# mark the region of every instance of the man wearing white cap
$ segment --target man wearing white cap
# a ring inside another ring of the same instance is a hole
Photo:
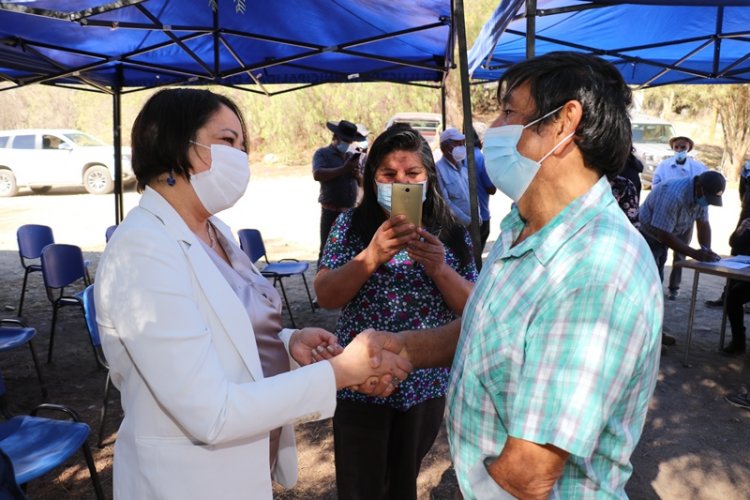
[[[468,171],[465,161],[466,155],[465,136],[455,128],[451,127],[443,131],[440,136],[440,148],[443,155],[436,163],[441,192],[454,215],[463,225],[468,226],[471,221],[470,199],[468,179]]]

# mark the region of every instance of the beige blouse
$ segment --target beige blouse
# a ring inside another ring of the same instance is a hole
[[[217,236],[231,262],[231,266],[206,244],[200,241],[204,248],[244,305],[253,327],[263,373],[266,378],[289,371],[290,367],[288,355],[283,343],[277,336],[282,329],[281,299],[274,286],[251,265],[249,259],[244,253],[227,251],[233,244],[226,241],[219,231],[215,231]],[[270,431],[270,464],[273,471],[277,457],[281,427]]]

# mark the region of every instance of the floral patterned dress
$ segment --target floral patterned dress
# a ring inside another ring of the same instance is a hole
[[[457,317],[444,301],[440,291],[426,274],[422,265],[412,261],[403,249],[389,261],[378,268],[349,303],[342,309],[335,332],[342,346],[348,345],[358,333],[368,328],[395,332],[406,330],[434,328],[448,323]],[[445,396],[449,370],[445,368],[414,370],[389,398],[369,397],[346,389],[338,392],[338,398],[362,402],[385,405],[404,412],[415,405],[430,399]],[[367,244],[359,236],[349,233],[353,211],[347,211],[339,216],[332,229],[324,249],[321,266],[332,269],[343,266],[366,248]],[[467,265],[462,265],[452,250],[446,247],[445,257],[447,264],[469,281],[476,282],[477,272],[473,260]],[[465,232],[466,245],[471,248],[469,234]]]
[[[626,215],[633,226],[637,228],[640,228],[639,215],[639,195],[633,183],[628,179],[622,176],[618,176],[610,181],[612,192],[621,209]]]

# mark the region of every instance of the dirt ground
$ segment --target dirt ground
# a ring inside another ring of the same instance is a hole
[[[635,499],[750,499],[750,412],[733,407],[723,400],[725,393],[750,389],[750,357],[724,358],[717,353],[721,311],[705,308],[702,301],[719,297],[724,282],[712,276],[701,275],[693,341],[690,351],[690,367],[683,366],[692,271],[684,271],[682,292],[676,301],[665,301],[665,330],[677,338],[677,343],[661,360],[660,375],[642,438],[633,456],[634,473],[626,491]],[[3,278],[0,284],[0,317],[13,317],[17,306],[22,278],[14,231],[25,222],[47,224],[54,228],[56,241],[80,245],[94,269],[104,245],[104,230],[114,219],[112,197],[98,197],[70,191],[58,191],[42,196],[25,193],[13,199],[0,199],[0,266]],[[260,166],[254,168],[250,189],[239,205],[222,216],[233,228],[254,227],[261,229],[271,258],[296,257],[311,263],[307,281],[312,284],[317,247],[317,186],[304,169]],[[53,363],[43,365],[50,401],[75,408],[96,433],[105,374],[97,369],[80,312],[70,308],[61,312]],[[330,420],[298,426],[300,482],[290,491],[276,490],[279,499],[336,499]],[[28,350],[23,349],[0,356],[0,368],[8,389],[7,399],[14,414],[25,413],[43,401]],[[30,483],[28,493],[34,499],[95,498],[83,458],[77,455],[64,467]],[[451,467],[446,435],[442,432],[424,463],[419,479],[420,499],[453,499],[457,481]],[[39,332],[34,341],[40,359],[46,359],[51,315],[40,275],[32,275],[24,313],[25,320]],[[105,426],[106,446],[97,450],[95,437],[89,438],[107,495],[111,495],[113,441],[121,414],[116,391]],[[333,330],[338,311],[310,311],[301,281],[290,279],[287,287],[297,325],[317,325]],[[731,186],[722,209],[712,209],[711,220],[714,227],[714,249],[727,254],[726,241],[740,211]],[[495,216],[490,241],[496,240],[497,226],[509,203],[495,196],[491,207]],[[126,209],[137,203],[137,193],[126,193]]]

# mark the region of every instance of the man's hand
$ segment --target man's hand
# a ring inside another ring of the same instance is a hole
[[[320,328],[311,327],[298,330],[292,335],[289,341],[289,351],[293,358],[302,366],[321,360],[329,359],[341,353],[343,349],[338,343],[336,336],[326,330]]]
[[[390,377],[390,382],[404,380],[412,370],[412,366],[407,360],[395,353],[404,349],[397,341],[386,338],[387,332],[373,332],[374,334],[383,333],[383,336],[376,335],[376,339],[371,339],[371,334],[364,335],[367,331],[358,335],[346,348],[343,353],[329,360],[334,368],[338,388],[367,385],[374,387],[378,386],[378,381],[385,376]]]
[[[360,153],[354,153],[348,155],[344,163],[344,167],[352,176],[356,177],[360,175],[359,168],[359,163]]]
[[[366,345],[371,367],[375,368],[379,368],[383,361],[383,355],[384,351],[396,354],[402,357],[406,358],[406,352],[404,346],[403,340],[399,335],[389,332],[368,329],[359,334],[357,338]],[[366,395],[381,397],[387,397],[395,390],[403,379],[394,377],[390,374],[386,374],[380,377],[370,377],[365,383],[350,387],[350,389],[355,390]]]
[[[715,262],[720,260],[722,257],[715,253],[709,248],[702,247],[700,250],[698,250],[695,256],[696,260],[704,262]]]

